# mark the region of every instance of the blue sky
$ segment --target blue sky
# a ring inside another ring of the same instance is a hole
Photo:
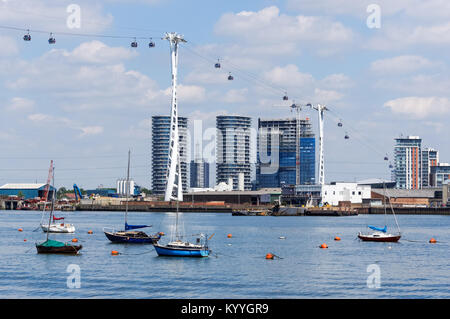
[[[394,139],[401,134],[422,136],[424,146],[439,149],[441,162],[450,162],[448,118],[450,114],[450,86],[448,52],[450,44],[450,4],[444,0],[361,1],[357,0],[213,1],[139,0],[70,1],[60,0],[0,0],[0,26],[55,32],[56,45],[47,44],[48,34],[32,32],[32,41],[28,44],[21,39],[23,32],[0,28],[0,165],[0,184],[11,182],[45,182],[50,159],[55,161],[57,186],[71,187],[75,183],[84,188],[94,188],[100,185],[114,187],[116,179],[125,177],[128,147],[132,149],[132,177],[142,186],[151,188],[151,115],[170,114],[170,64],[168,43],[160,39],[166,31],[175,31],[184,35],[189,42],[180,49],[180,83],[179,102],[180,114],[203,122],[203,128],[214,128],[216,115],[237,114],[251,116],[256,126],[258,117],[291,117],[289,107],[281,108],[283,90],[297,103],[319,103],[327,105],[331,110],[325,117],[325,147],[326,181],[351,181],[369,178],[390,178],[389,164],[382,159],[387,154],[392,160]],[[75,33],[153,38],[157,47],[149,49],[146,40],[140,40],[137,50],[130,47],[131,38],[83,37],[70,36],[63,33]],[[68,29],[66,7],[74,3],[80,6],[80,28]],[[376,3],[380,9],[380,28],[368,28],[368,5]],[[316,113],[306,109],[302,115],[312,117],[314,130],[317,126]],[[223,68],[217,71],[212,65],[217,58],[221,59]],[[230,70],[236,79],[231,82],[225,79]],[[343,129],[336,126],[340,118],[344,124]],[[350,140],[343,140],[346,132],[350,135]],[[203,140],[204,146],[212,140]]]

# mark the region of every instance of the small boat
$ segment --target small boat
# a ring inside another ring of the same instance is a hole
[[[58,254],[77,254],[82,249],[82,245],[75,245],[54,240],[49,239],[49,235],[50,231],[46,231],[46,240],[43,242],[35,244],[37,251],[37,253],[41,254],[43,253],[47,254],[51,253]],[[51,223],[53,215],[54,204],[55,200],[55,192],[53,192],[51,207],[47,229],[51,229]],[[53,186],[54,184],[54,172],[53,161],[51,161],[49,172],[49,176],[53,175]]]
[[[128,153],[128,168],[127,172],[126,195],[126,200],[125,223],[125,230],[116,231],[112,228],[104,227],[103,230],[105,235],[111,242],[116,243],[124,243],[155,244],[161,237],[162,233],[158,233],[153,235],[149,235],[142,231],[135,231],[134,229],[146,228],[147,227],[153,227],[150,225],[129,225],[127,222],[128,208],[129,182],[130,160],[130,150]]]
[[[82,245],[74,245],[67,243],[62,242],[49,239],[47,239],[47,240],[39,244],[36,243],[37,252],[40,253],[49,253],[70,254],[78,254],[78,251],[82,249]]]
[[[398,231],[395,235],[387,232],[386,218],[387,214],[386,207],[386,203],[385,184],[384,187],[384,202],[385,220],[385,224],[384,228],[368,225],[368,228],[372,229],[375,232],[364,234],[361,232],[358,233],[358,238],[363,241],[382,242],[397,242],[400,240],[401,236],[400,228],[397,220],[395,214],[392,204],[389,197],[389,201],[392,212]]]
[[[211,251],[208,246],[208,242],[214,234],[208,238],[203,234],[199,234],[199,236],[196,240],[196,244],[189,243],[188,241],[181,241],[182,236],[178,232],[178,200],[177,203],[177,210],[176,215],[175,234],[176,240],[173,240],[164,246],[156,242],[153,246],[157,252],[158,256],[181,257],[208,257]]]
[[[53,215],[53,222],[49,225],[41,224],[41,227],[44,232],[59,233],[74,233],[75,231],[75,227],[73,224],[63,223],[57,223],[56,221],[64,218],[65,217],[57,218]]]
[[[158,242],[161,237],[161,233],[153,235],[149,235],[142,231],[125,230],[121,231],[116,231],[113,229],[109,229],[105,227],[103,230],[105,235],[111,242],[116,243],[143,243],[154,244]],[[146,227],[151,227],[149,226],[142,225]],[[126,224],[127,229],[128,224]]]
[[[194,244],[187,242],[179,240],[174,241],[170,242],[166,245],[161,245],[157,243],[153,245],[156,251],[159,256],[184,257],[208,257],[210,252],[207,243],[207,239],[202,233],[197,240],[198,244]],[[205,239],[205,242],[202,244],[200,239]]]

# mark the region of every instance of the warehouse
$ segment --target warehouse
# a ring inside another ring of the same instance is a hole
[[[26,199],[40,198],[44,196],[45,188],[47,184],[44,183],[40,184],[28,183],[30,184],[6,184],[0,187],[0,195],[13,196],[17,196],[22,197]],[[55,188],[50,185],[49,190],[48,198],[51,199],[55,190]]]

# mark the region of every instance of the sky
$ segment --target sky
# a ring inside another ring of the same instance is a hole
[[[55,164],[55,186],[71,188],[74,183],[82,188],[115,187],[117,179],[126,177],[127,153],[131,149],[131,177],[142,187],[151,188],[151,115],[169,115],[171,87],[169,44],[163,37],[165,32],[178,32],[188,41],[179,48],[178,114],[188,117],[192,128],[195,120],[202,123],[204,152],[209,160],[214,160],[214,135],[216,115],[248,115],[256,128],[258,118],[285,118],[294,116],[289,107],[293,103],[326,105],[324,137],[325,181],[356,181],[372,178],[391,179],[389,164],[393,159],[394,137],[411,135],[421,136],[423,146],[439,149],[441,162],[450,162],[449,138],[450,98],[449,53],[450,43],[450,2],[446,0],[369,0],[266,0],[256,1],[152,0],[0,0],[0,183],[45,183],[51,159]],[[301,116],[310,118],[317,135],[317,112],[304,107]],[[24,31],[16,29],[30,29],[31,42],[22,41]],[[57,42],[52,45],[47,42],[51,31]],[[213,68],[217,58],[221,61],[222,69]],[[135,36],[139,46],[133,49],[130,44]],[[157,46],[148,48],[150,37]],[[234,78],[233,82],[226,79],[230,71]],[[288,102],[282,100],[285,91],[289,97]]]

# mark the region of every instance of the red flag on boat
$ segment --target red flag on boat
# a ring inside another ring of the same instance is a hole
[[[58,217],[60,218],[53,216],[53,220],[56,221],[57,220],[61,220],[65,218],[63,217]]]

